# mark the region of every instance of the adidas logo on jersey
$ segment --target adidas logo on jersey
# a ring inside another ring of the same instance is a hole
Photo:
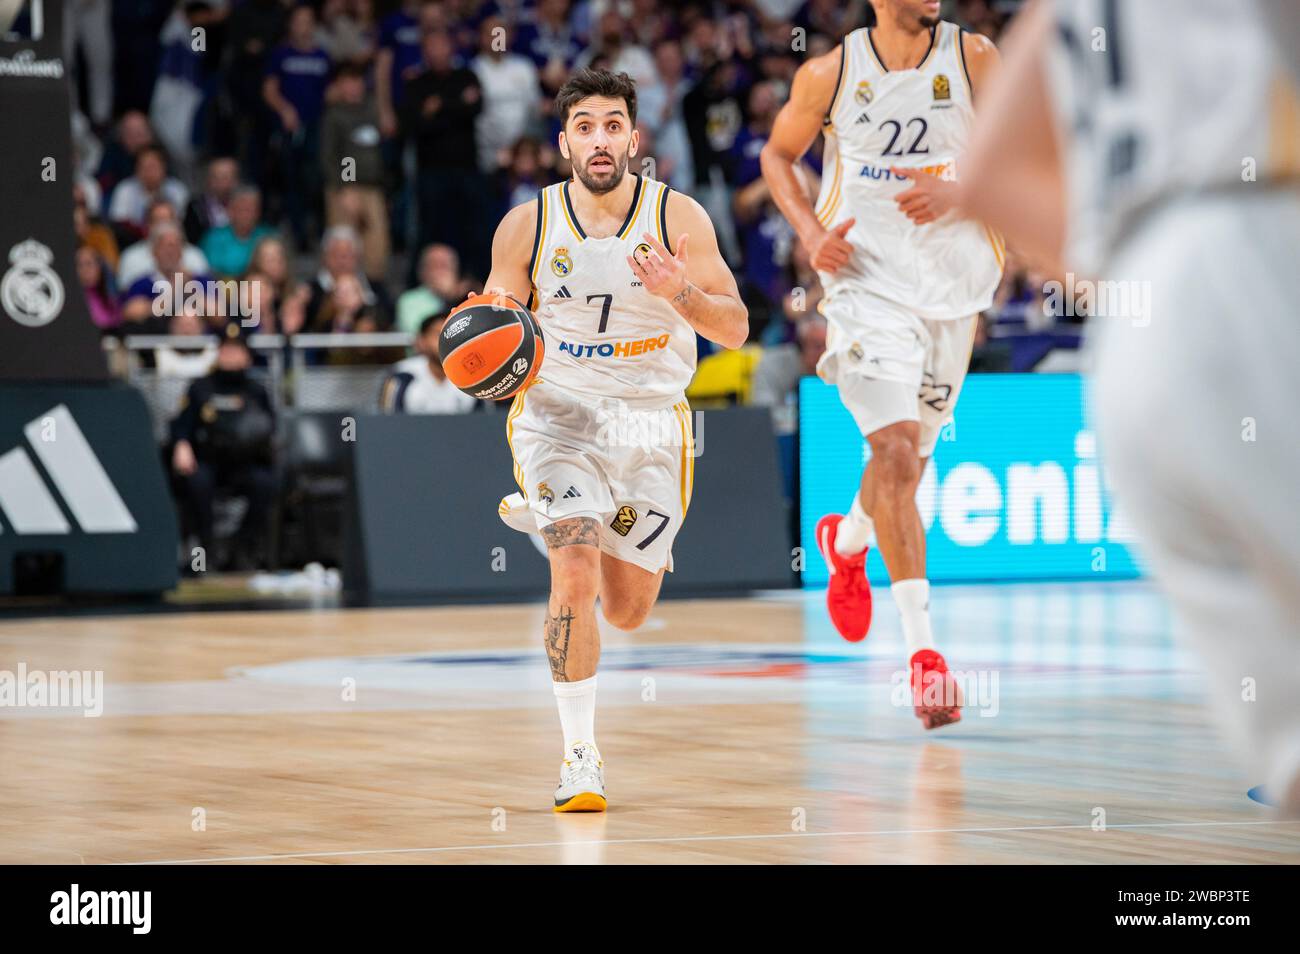
[[[553,295],[553,299],[571,299],[572,296],[567,287],[562,285]]]
[[[574,487],[571,485],[563,495],[562,499],[572,499],[582,497],[581,493]]]
[[[855,121],[854,125],[864,124],[862,123],[870,122],[869,114],[867,112],[863,112]]]

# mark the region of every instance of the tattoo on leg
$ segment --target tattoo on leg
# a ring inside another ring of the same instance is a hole
[[[545,643],[553,678],[557,682],[567,682],[566,666],[571,632],[571,627],[574,617],[571,607],[562,605],[556,615],[547,617],[545,628]]]
[[[584,544],[594,546],[599,546],[599,528],[596,520],[588,517],[561,520],[543,527],[541,533],[549,549],[553,548]]]

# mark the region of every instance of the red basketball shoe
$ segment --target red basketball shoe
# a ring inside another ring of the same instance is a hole
[[[909,668],[916,717],[921,719],[926,729],[932,729],[960,721],[962,699],[959,684],[949,671],[942,655],[935,650],[924,649],[918,651],[911,657]]]
[[[819,521],[816,528],[816,537],[819,549],[828,567],[830,574],[826,596],[829,615],[838,632],[847,640],[855,642],[865,638],[869,630],[872,616],[872,602],[870,586],[865,574],[865,562],[869,548],[864,547],[861,553],[848,557],[840,556],[835,550],[835,540],[839,524],[845,518],[838,514],[828,514]]]

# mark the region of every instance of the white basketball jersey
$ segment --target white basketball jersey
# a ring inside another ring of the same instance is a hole
[[[569,391],[668,407],[680,400],[697,366],[695,330],[667,301],[646,291],[626,260],[644,243],[643,233],[649,232],[670,249],[666,230],[667,186],[648,177],[636,176],[636,186],[625,222],[616,235],[600,239],[586,235],[570,201],[568,181],[541,189],[538,198],[538,225],[531,266],[532,297],[530,302],[545,335],[545,356],[539,377]]]
[[[857,221],[846,235],[857,251],[848,264],[833,275],[822,274],[823,285],[832,298],[839,289],[863,289],[905,307],[924,319],[941,320],[964,318],[988,307],[1000,278],[1004,252],[1001,238],[980,223],[951,216],[917,227],[897,207],[895,198],[912,183],[893,174],[889,167],[921,168],[949,177],[957,176],[956,159],[966,145],[973,119],[972,94],[957,25],[944,21],[934,28],[928,53],[914,69],[886,70],[873,47],[870,28],[857,29],[843,40],[840,79],[823,128],[827,140],[821,192],[815,211],[827,229],[851,218]]]
[[[1075,269],[1097,274],[1111,251],[1142,215],[1178,194],[1224,190],[1259,190],[1264,182],[1300,181],[1300,101],[1293,79],[1280,63],[1262,17],[1253,4],[1234,0],[1180,0],[1176,3],[1099,0],[1055,0],[1055,28],[1048,58],[1052,98],[1066,145],[1063,154],[1069,201],[1068,263]]]

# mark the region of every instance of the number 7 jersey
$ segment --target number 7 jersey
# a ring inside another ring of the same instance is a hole
[[[651,406],[670,406],[680,401],[696,369],[696,342],[694,329],[667,301],[646,291],[626,259],[651,253],[643,235],[647,232],[672,250],[665,228],[669,187],[648,177],[635,176],[636,184],[624,223],[615,235],[598,239],[586,234],[574,210],[568,181],[547,187],[538,193],[537,226],[530,271],[532,290],[529,304],[545,334],[546,354],[540,377],[564,390]]]
[[[928,52],[914,69],[886,70],[874,47],[871,29],[858,29],[843,39],[839,83],[823,124],[826,143],[823,178],[815,213],[828,230],[849,219],[857,220],[846,236],[856,250],[848,264],[833,274],[820,275],[829,297],[863,290],[902,306],[923,319],[938,320],[965,318],[990,306],[1001,273],[1005,251],[1000,237],[979,223],[950,216],[922,226],[913,225],[896,205],[895,198],[912,184],[891,172],[891,167],[924,169],[940,176],[957,177],[957,158],[966,146],[974,116],[970,83],[961,42],[961,28],[945,20],[934,27]]]

